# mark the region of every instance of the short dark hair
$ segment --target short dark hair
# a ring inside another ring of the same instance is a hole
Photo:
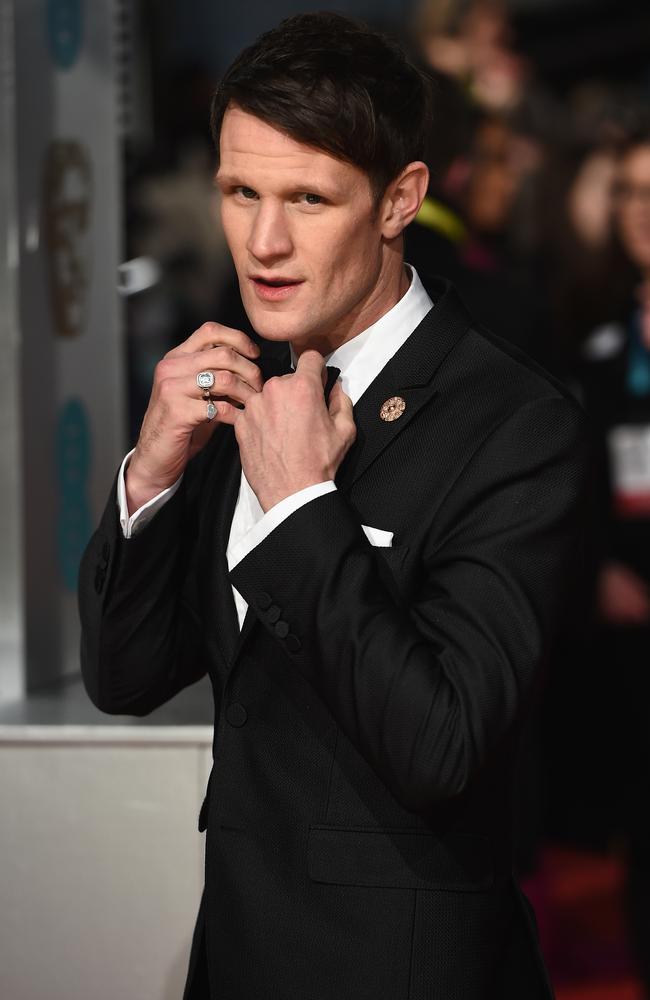
[[[360,167],[368,176],[376,201],[380,200],[388,185],[410,161],[424,159],[431,106],[429,82],[397,43],[356,20],[333,12],[298,14],[283,21],[242,52],[225,73],[213,97],[211,111],[211,131],[217,150],[224,114],[232,104],[288,134],[292,138]]]

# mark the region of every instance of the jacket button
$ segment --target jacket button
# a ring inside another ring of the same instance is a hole
[[[287,637],[289,633],[289,627],[288,623],[280,619],[275,625],[275,633],[279,638],[283,639]]]
[[[248,715],[244,706],[239,703],[232,703],[227,708],[225,714],[226,719],[229,724],[234,727],[241,727],[246,723]]]
[[[302,647],[301,641],[293,634],[288,634],[285,641],[285,645],[290,652],[295,653],[299,652]]]
[[[268,593],[264,592],[260,592],[256,597],[256,602],[258,607],[262,610],[266,610],[271,606],[272,602],[272,597]]]
[[[267,612],[267,617],[269,622],[273,624],[277,623],[281,616],[281,609],[276,605],[272,605]]]

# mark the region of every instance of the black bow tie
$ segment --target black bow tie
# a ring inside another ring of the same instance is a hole
[[[282,358],[273,356],[264,358],[262,364],[262,369],[265,380],[272,377],[287,374],[291,374],[296,370],[291,366],[289,352]],[[326,365],[327,379],[324,389],[325,402],[328,403],[331,391],[340,374],[340,369],[335,366]]]
[[[330,394],[340,374],[340,369],[335,366],[328,365],[326,368],[327,372],[327,380],[324,389],[325,401],[328,405]]]

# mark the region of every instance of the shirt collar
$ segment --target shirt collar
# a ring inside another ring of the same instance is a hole
[[[401,299],[376,322],[342,345],[325,358],[326,363],[340,368],[343,389],[355,404],[380,372],[413,332],[434,305],[424,287],[413,265],[405,264],[411,278],[409,288]],[[291,351],[292,364],[296,365],[293,347]]]

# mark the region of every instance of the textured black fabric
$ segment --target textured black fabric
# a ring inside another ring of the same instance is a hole
[[[487,839],[469,835],[458,835],[446,841],[425,830],[375,830],[363,828],[312,826],[309,833],[308,860],[308,874],[314,881],[345,885],[359,885],[422,889],[439,889],[472,891],[488,888],[494,883],[490,845]]]
[[[205,942],[205,923],[204,912],[205,900],[202,896],[193,936],[188,972],[183,996],[183,1000],[210,1000],[210,992],[206,949]]]
[[[451,287],[444,282],[430,290],[437,304],[354,407],[358,436],[337,476],[338,489],[297,510],[228,574],[224,553],[241,475],[232,429],[218,429],[208,447],[189,465],[180,491],[135,540],[122,539],[113,496],[83,560],[80,589],[83,626],[82,665],[88,692],[99,707],[110,712],[149,711],[207,668],[215,694],[214,765],[201,824],[206,825],[205,939],[213,1000],[431,1000],[534,1000],[551,997],[532,921],[512,878],[512,779],[520,728],[569,585],[586,461],[582,413],[559,385],[514,349],[475,331]],[[398,394],[407,403],[403,416],[389,424],[378,415],[383,401]],[[360,525],[394,531],[393,548],[372,548]],[[240,635],[231,582],[250,606]],[[109,546],[101,594],[93,581]]]

